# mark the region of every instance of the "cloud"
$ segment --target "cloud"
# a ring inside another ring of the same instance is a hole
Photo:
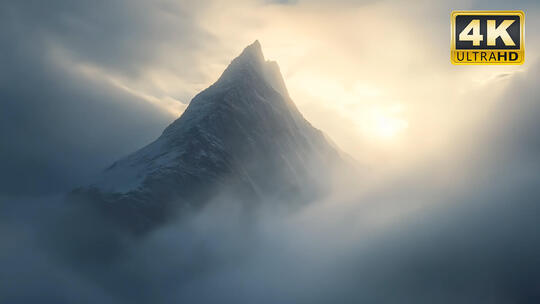
[[[166,65],[161,56],[163,52],[177,51],[182,60],[193,61],[202,44],[209,39],[193,20],[197,7],[185,4],[181,9],[165,1],[158,6],[144,2],[106,1],[72,3],[68,1],[52,1],[48,3],[9,1],[3,4],[0,20],[2,41],[10,41],[0,47],[2,58],[0,79],[2,111],[0,137],[3,147],[0,156],[3,160],[0,175],[0,193],[30,195],[66,191],[89,180],[91,176],[121,156],[131,152],[157,137],[166,125],[176,117],[165,111],[164,104],[181,109],[181,104],[173,98],[162,94],[153,96],[129,89],[126,79],[135,79],[149,66]],[[199,70],[187,66],[182,70],[184,76]],[[83,66],[91,67],[99,73],[87,73]],[[177,67],[178,61],[168,63]]]
[[[30,50],[22,48],[5,57],[8,64],[9,79],[2,80],[0,98],[3,107],[1,122],[0,138],[3,146],[0,156],[3,161],[0,175],[1,187],[0,193],[9,194],[33,194],[66,190],[85,180],[92,174],[116,158],[133,150],[156,137],[160,131],[171,119],[170,115],[131,94],[126,93],[100,80],[88,79],[49,62],[37,53],[24,54]]]
[[[197,19],[204,6],[198,5],[196,1],[184,1],[181,6],[172,1],[151,2],[143,1],[84,1],[76,4],[63,0],[56,0],[47,3],[8,1],[3,12],[4,22],[7,23],[4,31],[15,31],[26,34],[26,37],[13,37],[19,40],[27,40],[32,37],[32,44],[44,43],[64,49],[78,61],[91,63],[122,73],[137,74],[155,62],[161,60],[162,51],[172,50],[189,62],[207,44],[212,42],[213,37],[199,27]],[[172,59],[170,64],[174,64],[179,59]]]
[[[7,1],[0,12],[3,44],[0,51],[5,59],[0,64],[0,101],[6,110],[2,112],[2,141],[9,144],[1,156],[13,161],[3,164],[1,192],[23,194],[65,191],[77,184],[86,182],[94,172],[121,156],[133,151],[156,137],[165,125],[182,112],[192,96],[213,82],[232,58],[247,44],[258,38],[262,41],[267,57],[279,61],[291,94],[306,117],[316,126],[324,130],[349,153],[370,165],[405,163],[413,158],[424,158],[427,152],[438,153],[440,138],[448,138],[467,119],[471,120],[486,107],[464,101],[477,84],[498,74],[515,72],[516,68],[476,69],[455,69],[447,63],[447,16],[453,5],[438,3],[423,6],[414,14],[398,3],[384,1],[350,2],[297,2],[290,5],[276,5],[263,1],[241,1],[235,2],[207,1],[99,1],[74,3],[63,0],[45,2]],[[379,139],[377,122],[394,120],[409,126],[392,140]],[[403,107],[398,118],[386,117],[375,119],[368,114],[393,107]],[[527,62],[534,62],[536,36],[528,35]],[[524,2],[529,22],[535,22],[536,5]],[[459,5],[476,7],[481,4],[464,1]],[[381,33],[374,33],[366,23],[378,28]],[[365,94],[375,87],[378,95]]]

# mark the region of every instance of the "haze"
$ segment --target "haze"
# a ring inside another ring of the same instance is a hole
[[[65,0],[34,2],[5,0],[0,7],[0,93],[0,303],[452,303],[534,303],[540,300],[539,192],[540,168],[538,61],[540,7],[537,1],[347,1],[96,1],[75,3]],[[301,208],[285,208],[270,203],[254,211],[249,221],[233,196],[219,197],[192,218],[169,222],[141,238],[126,235],[91,209],[64,201],[65,194],[94,180],[111,163],[156,139],[166,126],[182,113],[193,96],[213,83],[234,57],[257,38],[267,58],[278,62],[291,97],[307,120],[323,131],[355,161],[360,175],[341,175],[333,180],[334,192]],[[525,64],[518,66],[455,66],[450,64],[450,11],[459,9],[520,9],[526,12]]]

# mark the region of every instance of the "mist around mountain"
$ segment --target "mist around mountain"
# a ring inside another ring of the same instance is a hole
[[[183,114],[163,131],[162,135],[150,144],[114,163],[101,174],[94,185],[77,189],[71,199],[89,200],[91,204],[98,205],[104,215],[114,217],[113,221],[123,222],[136,232],[142,232],[175,217],[199,210],[215,197],[226,196],[243,203],[248,209],[271,200],[271,204],[281,204],[286,208],[296,207],[321,197],[330,190],[335,171],[354,167],[354,160],[341,158],[346,155],[330,143],[322,132],[311,125],[298,110],[288,93],[277,63],[265,60],[259,42],[255,41],[233,60],[216,82],[195,96]]]
[[[211,197],[195,210],[168,219],[138,235],[125,229],[132,223],[119,223],[119,218],[141,218],[128,213],[104,217],[103,195],[140,197],[142,205],[152,202],[135,189],[156,190],[148,180],[174,176],[182,180],[184,170],[171,170],[167,164],[178,164],[178,155],[187,146],[168,139],[195,134],[200,141],[190,144],[193,149],[210,146],[217,156],[229,148],[201,130],[230,135],[227,129],[210,127],[204,115],[185,115],[167,128],[157,141],[117,162],[104,176],[133,166],[143,179],[113,179],[94,186],[101,194],[85,203],[64,200],[64,197],[0,197],[0,303],[536,303],[540,299],[538,67],[514,77],[506,95],[493,102],[493,111],[485,114],[491,118],[481,122],[437,159],[431,159],[392,176],[373,181],[373,169],[359,177],[333,174],[333,184],[355,186],[329,189],[327,193],[311,197],[290,189],[299,180],[286,175],[281,186],[286,195],[270,196],[256,204],[246,204],[261,199],[253,190],[234,196],[238,189],[251,189],[245,177],[257,176],[255,168],[250,174],[238,174],[232,158],[196,154],[193,160],[209,165],[197,175],[212,176],[209,172],[232,173],[236,180],[232,186],[207,195]],[[208,98],[222,93],[217,81],[215,92],[212,87],[194,99],[190,110],[193,114],[217,104],[235,113],[244,113],[229,103],[212,103],[222,98]],[[285,101],[290,126],[306,126],[295,134],[328,145],[296,114],[287,98],[273,100]],[[274,166],[286,158],[269,158],[271,166],[262,168],[284,175],[294,172],[300,166]],[[254,179],[262,190],[258,193],[273,194],[276,180]],[[291,145],[257,150],[258,145],[247,145],[247,151],[261,156],[268,149],[286,153]],[[270,94],[284,89],[264,86],[250,93],[258,101],[271,101],[260,97],[259,89]],[[107,202],[127,211],[132,200],[112,200]],[[183,130],[184,126],[197,126],[193,134]],[[268,129],[241,130],[253,135]],[[222,172],[211,164],[228,164]],[[311,151],[308,145],[297,144],[291,146]],[[257,137],[258,143],[266,143],[266,136]],[[182,206],[185,200],[174,200],[175,206]],[[231,186],[213,180],[212,185]],[[188,190],[171,193],[180,197]],[[277,138],[292,138],[291,132]]]

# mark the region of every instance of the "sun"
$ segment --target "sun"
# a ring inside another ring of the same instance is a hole
[[[408,125],[406,121],[400,119],[396,119],[391,117],[386,117],[382,116],[377,118],[374,122],[373,129],[374,135],[381,138],[386,139],[394,138],[395,137],[406,129]]]
[[[380,109],[373,109],[370,116],[369,121],[368,128],[368,132],[371,136],[379,139],[388,140],[393,139],[404,132],[408,127],[408,122],[404,119],[399,117],[400,112],[401,114],[402,108],[400,107],[390,107],[392,108]]]

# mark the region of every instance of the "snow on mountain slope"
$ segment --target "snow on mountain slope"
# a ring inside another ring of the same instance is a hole
[[[335,165],[344,163],[338,150],[328,142],[322,132],[312,127],[300,113],[289,96],[277,63],[265,60],[259,42],[255,41],[245,49],[227,68],[217,82],[195,96],[182,116],[168,126],[157,140],[107,168],[98,182],[90,187],[78,189],[76,193],[100,201],[107,210],[126,216],[133,216],[149,223],[166,219],[173,210],[198,208],[213,196],[224,191],[250,201],[269,199],[276,200],[300,200],[321,194],[328,183],[325,179]]]

